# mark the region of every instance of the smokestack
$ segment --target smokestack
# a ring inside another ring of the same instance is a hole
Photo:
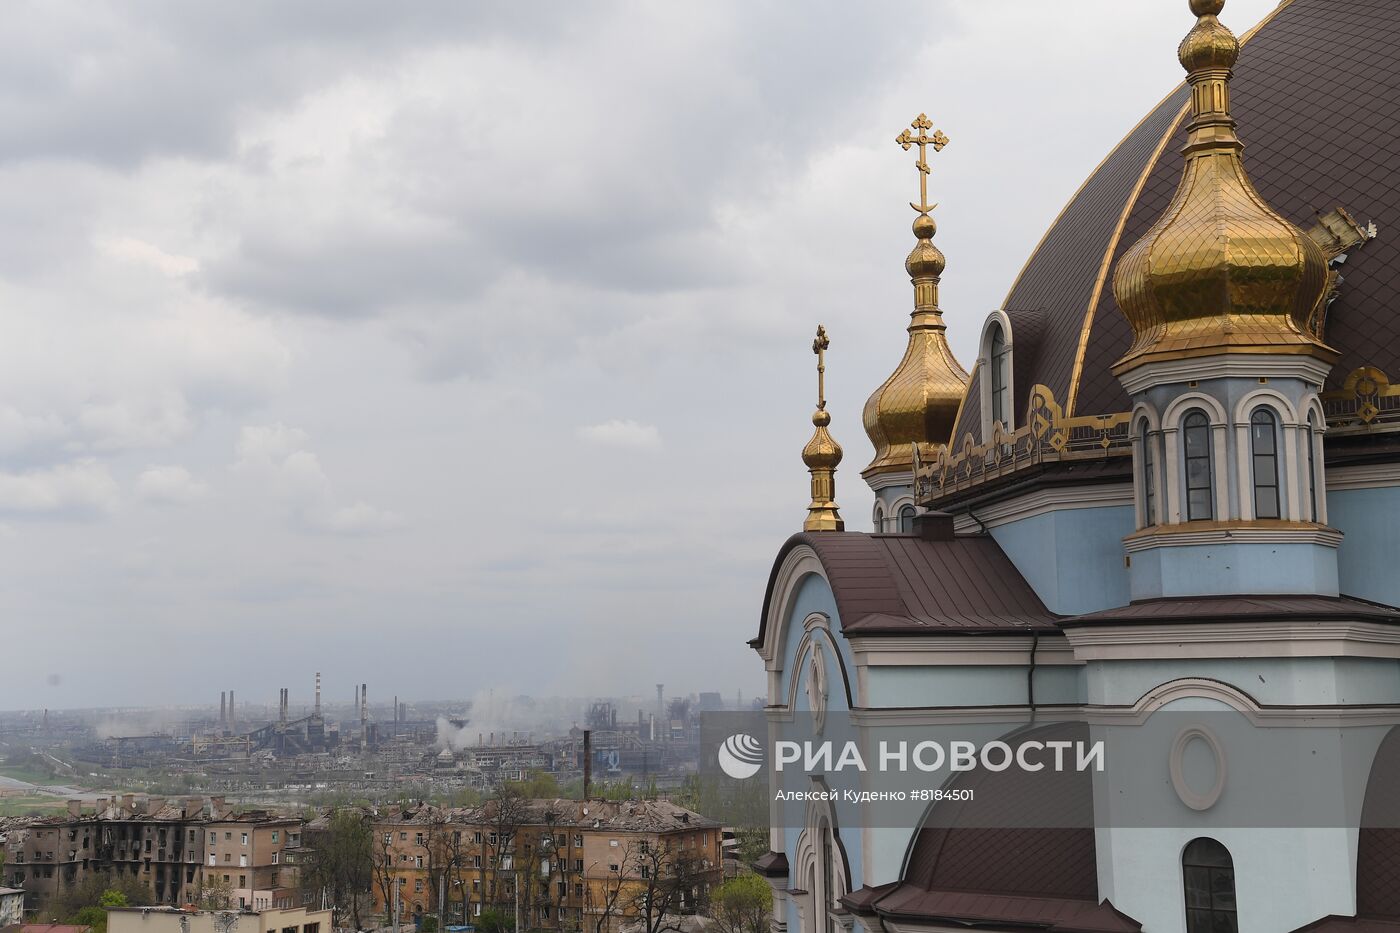
[[[220,702],[220,724],[222,725],[227,722],[227,695],[226,691],[221,691]]]
[[[582,800],[588,801],[591,781],[591,765],[592,761],[591,750],[591,730],[584,730],[583,735],[583,753],[584,757],[583,768],[583,787]]]
[[[367,722],[368,718],[367,691],[367,684],[362,684],[360,695],[360,716],[362,725]]]
[[[228,693],[228,726],[232,729],[235,719],[235,702],[234,698],[235,692],[231,689]]]
[[[395,733],[397,733],[397,726],[399,722],[399,701],[396,694],[393,699],[394,706],[393,715],[393,719],[395,726]]]
[[[315,675],[315,696],[314,715],[319,717],[321,713],[321,674],[318,670]]]

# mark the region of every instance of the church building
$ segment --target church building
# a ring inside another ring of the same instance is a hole
[[[1015,721],[1017,735],[1076,728],[1106,742],[1107,769],[1056,777],[944,771],[923,776],[930,787],[977,787],[979,810],[948,801],[910,803],[903,825],[873,821],[869,807],[838,798],[808,802],[797,820],[774,816],[769,851],[756,865],[775,889],[774,933],[938,933],[967,930],[1072,933],[1400,933],[1400,351],[1400,1],[1287,0],[1240,38],[1217,20],[1225,0],[1190,0],[1178,53],[1187,80],[1156,105],[1092,173],[1045,233],[999,307],[980,322],[938,303],[945,266],[929,204],[930,160],[949,140],[922,114],[896,141],[917,154],[922,191],[906,266],[914,292],[906,353],[862,412],[873,455],[860,474],[876,495],[870,521],[840,515],[836,474],[854,418],[828,409],[822,390],[806,450],[813,497],[802,529],[777,551],[753,647],[766,665],[769,736],[845,721],[865,735]],[[1044,810],[1087,813],[1083,823],[985,818],[1019,783]],[[960,365],[944,336],[947,327],[980,328],[977,358]],[[814,787],[870,789],[875,776],[813,773]],[[823,372],[831,340],[822,330],[813,346]]]

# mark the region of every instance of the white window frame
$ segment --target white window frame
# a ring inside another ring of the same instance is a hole
[[[1005,361],[1004,410],[1003,428],[1008,435],[1016,430],[1014,367],[1013,332],[1009,318],[1003,310],[996,310],[991,313],[984,324],[979,343],[979,355],[975,366],[981,372],[979,398],[982,429],[982,443],[990,443],[993,437],[994,425],[993,383],[995,370],[992,349],[996,332],[999,327],[1003,343],[1001,358]]]

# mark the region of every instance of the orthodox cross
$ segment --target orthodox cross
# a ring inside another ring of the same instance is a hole
[[[824,385],[824,351],[829,348],[829,339],[823,325],[819,324],[812,346],[813,352],[817,355],[818,363],[817,367],[818,377],[818,410],[824,410],[825,406]]]
[[[911,122],[911,128],[918,131],[918,135],[912,135],[909,129],[904,129],[895,141],[907,152],[913,145],[917,145],[919,150],[916,166],[920,173],[920,185],[921,195],[919,204],[911,203],[911,207],[920,213],[926,214],[936,206],[927,202],[927,180],[930,173],[926,149],[931,144],[935,152],[940,152],[950,140],[941,130],[936,130],[931,137],[926,131],[933,128],[933,124],[925,114],[921,113]]]

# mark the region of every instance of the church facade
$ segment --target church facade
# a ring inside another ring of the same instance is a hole
[[[915,292],[906,353],[862,413],[875,454],[861,474],[877,495],[869,532],[848,530],[836,503],[839,426],[821,397],[805,459],[813,478],[807,522],[777,553],[753,646],[767,670],[769,738],[819,732],[837,719],[868,741],[912,728],[979,739],[1079,733],[1104,742],[1109,768],[1049,778],[938,769],[923,776],[930,787],[978,789],[978,805],[910,800],[894,821],[838,794],[806,804],[797,818],[775,806],[769,853],[756,864],[774,886],[776,933],[995,930],[1287,933],[1291,931],[1400,931],[1400,547],[1400,206],[1400,5],[1390,0],[1288,0],[1240,39],[1216,19],[1224,0],[1188,0],[1195,22],[1177,50],[1187,78],[1106,157],[1046,233],[1003,302],[981,325],[978,356],[966,370],[949,351],[937,289],[945,268],[928,202],[929,157],[948,141],[922,114],[897,142],[917,150],[922,193],[907,268]],[[809,774],[814,787],[880,791],[877,775]],[[1011,799],[1075,819],[1007,816]]]

